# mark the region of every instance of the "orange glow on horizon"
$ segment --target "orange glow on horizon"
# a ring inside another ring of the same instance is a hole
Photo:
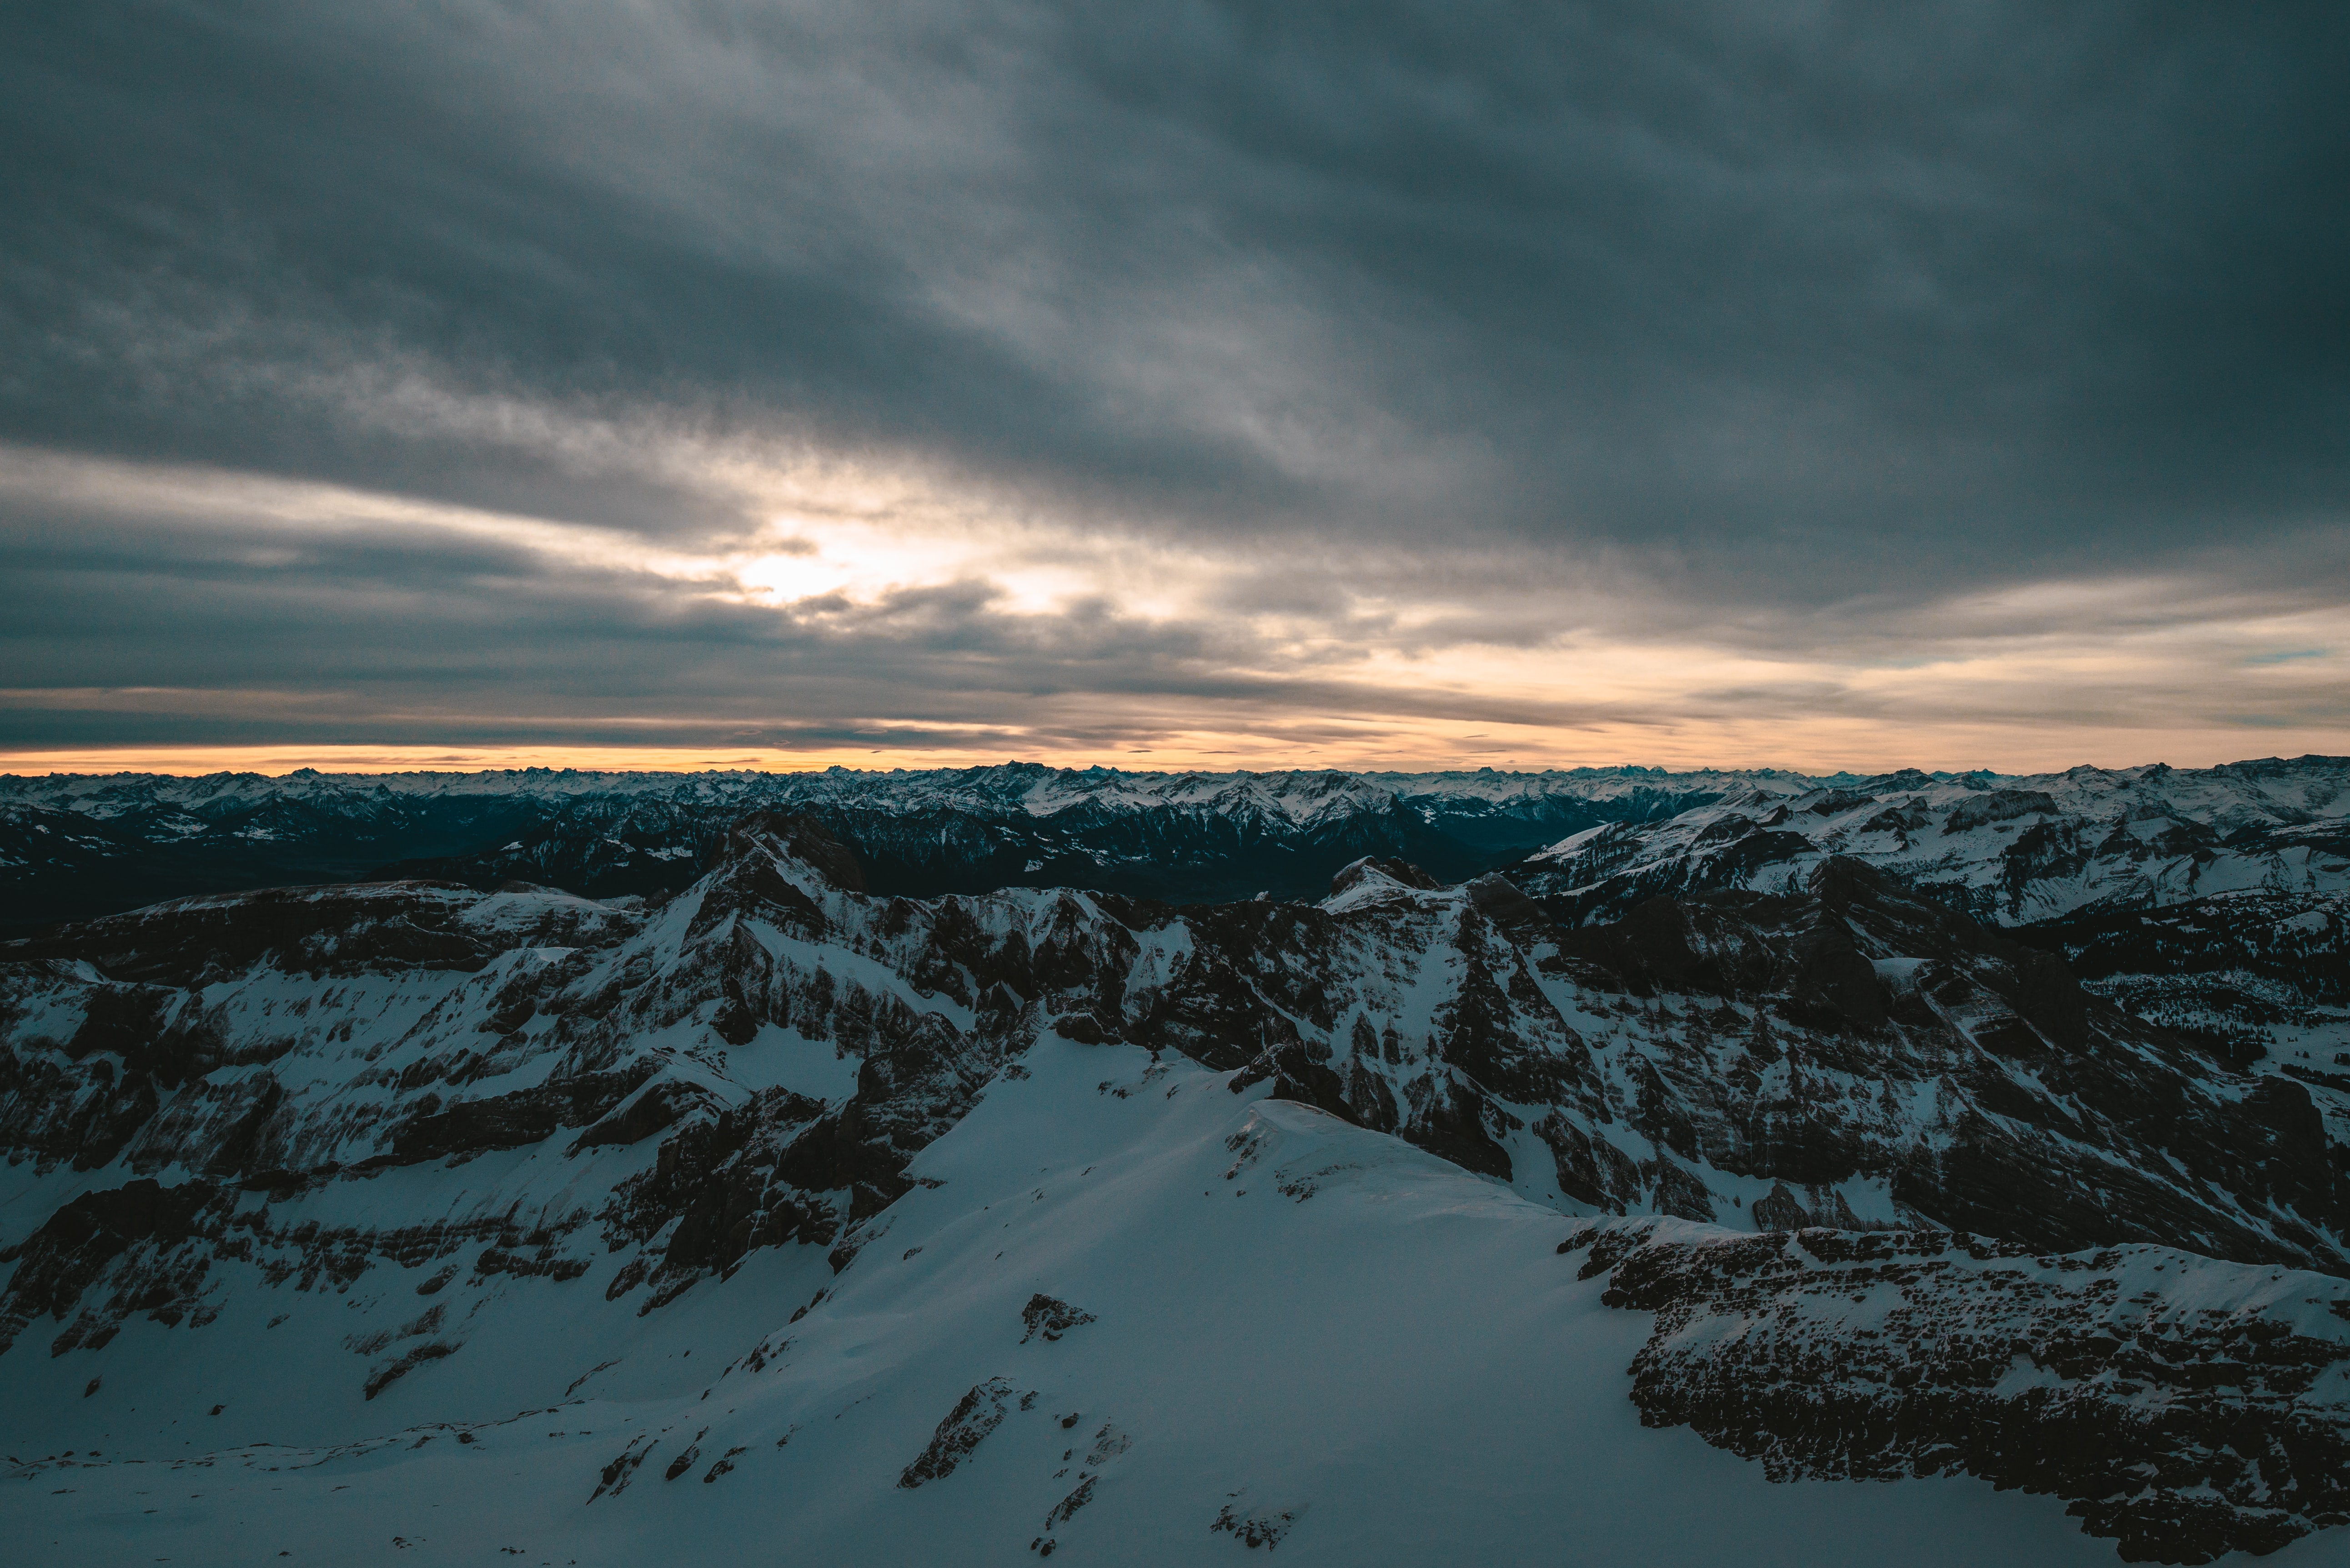
[[[550,583],[626,598],[685,624],[704,612],[785,641],[739,643],[734,674],[655,636],[619,694],[550,656],[525,658],[509,680],[454,684],[408,640],[328,659],[317,671],[191,666],[168,683],[0,685],[19,735],[140,733],[381,734],[379,743],[26,745],[0,753],[6,774],[466,772],[529,767],[608,771],[957,769],[1012,760],[1135,771],[1544,769],[1619,765],[1874,774],[1903,768],[2020,774],[2350,752],[2350,605],[2244,589],[2211,561],[2169,570],[2023,582],[1889,607],[1865,602],[1707,620],[1605,552],[1338,548],[1308,536],[1229,548],[1034,510],[909,469],[717,445],[673,431],[650,443],[664,474],[699,474],[744,526],[669,537],[252,473],[0,447],[0,497],[169,524],[228,551],[371,538],[422,554],[458,546],[515,552]],[[477,743],[416,742],[454,732],[495,737]],[[579,436],[591,449],[619,437],[600,426]]]
[[[1505,773],[1636,765],[1687,771],[1773,768],[1805,774],[1882,773],[1902,768],[2038,774],[2085,763],[2115,769],[2158,762],[2191,768],[2261,757],[2339,753],[2345,737],[2331,732],[2286,730],[2104,731],[1957,726],[1894,732],[1876,723],[1815,722],[1802,725],[1609,727],[1592,732],[1501,734],[1489,723],[1463,734],[1440,727],[1412,733],[1367,724],[1361,736],[1191,733],[1165,737],[1156,744],[1112,749],[1046,742],[994,747],[831,747],[791,751],[762,746],[355,745],[144,746],[0,751],[0,775],[245,773],[278,776],[306,768],[327,774],[465,773],[539,768],[584,772],[815,772],[836,766],[861,772],[968,768],[1018,761],[1077,770],[1095,765],[1138,773],[1315,770],[1428,772],[1490,767]]]

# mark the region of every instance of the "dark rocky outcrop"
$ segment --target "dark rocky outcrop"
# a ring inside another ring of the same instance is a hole
[[[44,1314],[61,1320],[76,1309],[85,1293],[125,1252],[140,1243],[163,1253],[216,1226],[224,1195],[216,1187],[195,1181],[170,1187],[144,1179],[114,1189],[85,1192],[58,1208],[23,1242],[0,1251],[0,1262],[16,1265],[0,1299],[0,1353],[4,1353],[29,1324]],[[123,1291],[122,1311],[169,1312],[181,1295],[176,1280],[148,1278],[139,1288]]]
[[[542,1141],[565,1127],[592,1128],[653,1075],[655,1064],[642,1061],[622,1070],[556,1078],[511,1094],[463,1099],[418,1113],[392,1128],[390,1154],[395,1163],[408,1164],[456,1155],[521,1147]]]
[[[1047,1341],[1056,1341],[1072,1329],[1096,1321],[1093,1314],[1074,1307],[1056,1298],[1038,1293],[1033,1295],[1022,1311],[1024,1333],[1019,1343],[1025,1344],[1037,1335]]]
[[[2303,1086],[2283,1079],[2244,1080],[2199,1049],[2086,992],[2058,955],[2031,948],[1915,893],[1870,866],[1834,856],[1814,865],[1800,895],[1730,891],[1640,903],[1620,922],[1560,931],[1543,967],[1588,991],[1678,1009],[1681,1022],[1644,1050],[1625,1115],[1641,1136],[1719,1169],[1815,1187],[1865,1176],[1884,1180],[1901,1207],[1933,1222],[2061,1249],[2120,1241],[2169,1242],[2227,1257],[2343,1269],[2344,1189],[2332,1142]],[[1563,1191],[1630,1200],[1630,1186],[1582,1140],[1552,1130]],[[1931,1140],[1915,1118],[1920,1099],[1933,1106]],[[2193,1174],[2184,1182],[2165,1172],[2173,1159]]]
[[[972,1387],[941,1422],[923,1452],[903,1469],[898,1486],[910,1490],[931,1481],[943,1480],[1002,1423],[1008,1412],[1013,1393],[1011,1383],[999,1376]]]
[[[2235,1550],[2264,1554],[2315,1530],[2350,1522],[2350,1407],[2332,1389],[2350,1352],[2350,1285],[2333,1276],[2250,1268],[2158,1249],[2121,1248],[2057,1256],[1967,1234],[1773,1231],[1747,1238],[1629,1222],[1578,1234],[1562,1246],[1586,1276],[1607,1273],[1607,1303],[1657,1314],[1653,1334],[1632,1365],[1632,1397],[1648,1426],[1688,1425],[1712,1444],[1761,1461],[1773,1478],[1892,1479],[1958,1472],[2066,1500],[2090,1533],[2116,1539],[2124,1560],[2201,1563]]]

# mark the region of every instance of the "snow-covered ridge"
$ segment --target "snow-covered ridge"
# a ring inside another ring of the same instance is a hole
[[[1790,791],[1752,785],[1659,822],[1597,825],[1560,840],[1511,873],[1527,889],[1582,913],[1619,912],[1645,896],[1701,887],[1781,888],[1800,883],[1826,856],[1859,857],[1982,918],[2016,925],[2086,909],[2153,907],[2236,890],[2326,894],[2350,888],[2350,759],[2312,758],[2189,771],[2158,767],[2116,772],[2083,768],[2035,778],[1940,780],[1916,774]]]
[[[1634,766],[1513,773],[1486,769],[1427,773],[1313,771],[1264,773],[1148,772],[1097,767],[1078,770],[1012,763],[966,769],[860,771],[837,767],[805,774],[734,770],[634,772],[537,768],[466,771],[411,771],[375,774],[299,770],[278,776],[238,772],[195,776],[139,774],[0,775],[0,798],[51,805],[92,802],[91,815],[131,802],[193,805],[232,800],[343,801],[400,795],[572,795],[592,794],[689,794],[709,799],[739,799],[783,789],[806,798],[854,794],[915,803],[940,799],[1014,801],[1042,815],[1080,801],[1192,803],[1245,797],[1293,815],[1312,813],[1335,796],[1368,789],[1401,795],[1449,794],[1498,801],[1545,794],[1606,795],[1646,788],[1713,789],[1783,779],[1801,788],[1806,777],[1771,770],[1669,772]]]
[[[540,768],[368,774],[298,770],[286,774],[0,774],[0,799],[39,805],[148,802],[189,805],[229,800],[354,800],[396,795],[650,794],[736,799],[785,789],[807,798],[853,794],[914,802],[935,798],[1014,800],[1044,815],[1078,801],[1193,802],[1245,796],[1295,815],[1309,814],[1332,798],[1368,788],[1404,797],[1448,795],[1498,801],[1555,794],[1604,798],[1648,788],[1699,794],[1748,788],[1765,797],[1794,797],[1825,789],[1879,793],[1911,786],[1979,795],[2003,789],[2046,792],[2064,809],[2084,810],[2111,799],[2158,800],[2198,820],[2220,823],[2230,813],[2248,811],[2280,820],[2306,819],[2350,795],[2350,759],[2312,755],[2294,759],[2264,758],[2190,770],[2154,764],[2117,770],[2083,766],[2047,774],[2002,774],[1994,772],[1807,774],[1775,769],[1671,771],[1639,767],[1580,768],[1523,773],[1494,770],[1230,773],[1070,769],[1016,763],[962,769],[862,771],[836,767],[808,774],[736,770],[638,772]]]
[[[1,1102],[0,1398],[37,1417],[17,1517],[102,1558],[157,1468],[215,1449],[211,1476],[328,1537],[361,1488],[410,1552],[439,1499],[471,1552],[519,1507],[567,1557],[722,1549],[785,1493],[806,1503],[796,1542],[898,1552],[944,1528],[970,1561],[1102,1548],[1123,1531],[1194,1541],[1165,1560],[1261,1545],[1335,1561],[1425,1561],[1362,1527],[1419,1511],[1461,1541],[1521,1556],[1555,1509],[1560,1402],[1629,1414],[1625,1376],[1649,1330],[1554,1249],[1583,1220],[1668,1215],[1719,1240],[1832,1224],[1860,1237],[1975,1231],[2040,1258],[2136,1243],[2259,1274],[2350,1271],[2336,1087],[2231,1065],[2082,991],[2065,968],[1846,857],[1824,857],[1798,888],[1648,903],[1622,921],[1566,925],[1499,876],[1445,885],[1408,864],[1359,858],[1314,903],[1252,899],[1190,908],[1061,888],[915,898],[881,894],[814,816],[760,811],[727,825],[703,873],[675,896],[619,901],[421,880],[182,899],[0,948]],[[1483,1513],[1437,1501],[1390,1449],[1419,1412],[1481,1412],[1439,1487],[1497,1500]],[[2084,1561],[2056,1514],[2013,1513],[1991,1532],[2022,1561]],[[153,1555],[202,1556],[195,1511],[166,1532]],[[1295,1459],[1297,1452],[1378,1454],[1367,1473]],[[1258,1409],[1277,1392],[1343,1438]],[[2230,1530],[2277,1511],[2227,1493]],[[1678,1561],[1719,1561],[1719,1534],[1689,1539]],[[1908,1501],[1877,1516],[1931,1534]]]

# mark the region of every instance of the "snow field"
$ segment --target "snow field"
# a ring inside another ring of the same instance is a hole
[[[100,1464],[42,1465],[0,1480],[0,1523],[19,1563],[1016,1563],[1065,1552],[1106,1564],[1232,1561],[1253,1521],[1285,1563],[2109,1564],[2112,1547],[2083,1537],[2054,1500],[1995,1493],[1977,1480],[1781,1484],[1683,1430],[1644,1430],[1627,1396],[1626,1368],[1649,1330],[1646,1314],[1607,1309],[1555,1246],[1575,1222],[1398,1142],[1291,1104],[1229,1094],[1225,1076],[1126,1046],[1084,1047],[1047,1036],[910,1168],[924,1184],[866,1227],[856,1259],[836,1280],[813,1248],[770,1250],[647,1318],[601,1296],[608,1263],[572,1284],[516,1281],[457,1355],[418,1368],[370,1404],[311,1414],[341,1329],[423,1303],[391,1287],[376,1312],[305,1297],[303,1338],[225,1318],[194,1341],[144,1324],[137,1372],[112,1359],[108,1382],[150,1382],[157,1409],[201,1393],[187,1378],[240,1379],[234,1441],[283,1444],[202,1452],[176,1426],[84,1432],[107,1399],[39,1386],[69,1362],[10,1357],[6,1407],[58,1418],[35,1448],[103,1448]],[[967,1393],[1003,1379],[1004,1415],[947,1474],[908,1490],[899,1480]],[[1023,1344],[1024,1305],[1042,1293],[1093,1318]],[[652,1444],[620,1491],[588,1501],[608,1462]],[[2270,1561],[2339,1562],[2322,1536]],[[569,1396],[547,1393],[609,1361]],[[245,1310],[283,1299],[255,1285]]]

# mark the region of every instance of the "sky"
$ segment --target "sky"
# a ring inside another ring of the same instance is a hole
[[[2350,752],[2350,18],[2342,5],[1654,4],[1063,6],[577,0],[372,6],[249,3],[10,6],[0,29],[0,771],[509,765],[921,766],[1019,759],[1135,767],[1722,765],[2042,769]]]

